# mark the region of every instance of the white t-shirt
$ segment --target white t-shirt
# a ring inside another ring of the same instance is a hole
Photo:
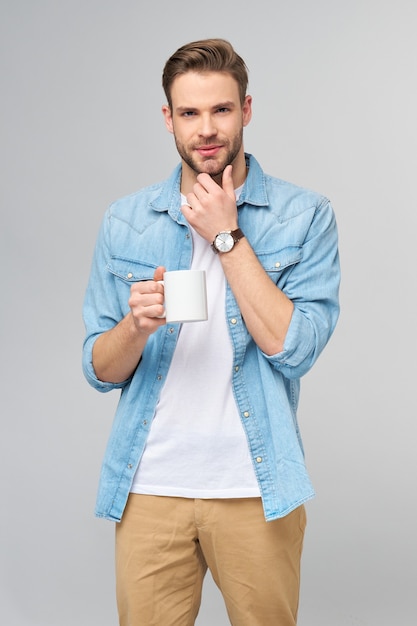
[[[208,321],[182,324],[170,369],[163,387],[142,459],[135,475],[131,491],[135,493],[196,498],[217,498],[258,497],[260,493],[250,456],[246,437],[234,399],[232,388],[233,353],[225,316],[225,297],[226,281],[218,255],[214,254],[207,242],[191,228],[193,240],[192,269],[205,269],[207,281]]]

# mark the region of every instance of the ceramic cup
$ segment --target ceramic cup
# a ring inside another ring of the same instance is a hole
[[[165,315],[167,323],[202,321],[208,320],[206,281],[206,274],[204,270],[177,270],[165,272],[161,282],[164,286],[164,299]]]

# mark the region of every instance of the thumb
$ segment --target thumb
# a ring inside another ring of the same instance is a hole
[[[233,167],[230,163],[223,171],[222,180],[222,187],[228,196],[234,200],[235,198],[234,184],[232,174]]]
[[[158,266],[155,271],[154,274],[154,279],[155,283],[157,281],[163,280],[163,275],[166,270],[164,266]]]

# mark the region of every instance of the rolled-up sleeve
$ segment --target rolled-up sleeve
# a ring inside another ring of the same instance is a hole
[[[82,364],[84,374],[89,384],[99,391],[104,392],[123,387],[129,382],[113,383],[104,382],[98,379],[94,370],[92,355],[94,343],[101,334],[114,327],[124,316],[115,288],[114,277],[107,269],[110,256],[110,223],[112,218],[110,208],[103,219],[96,243],[91,267],[90,276],[83,304],[83,317],[86,330],[86,334],[83,345]]]
[[[333,210],[329,201],[325,198],[316,210],[306,237],[302,244],[302,256],[300,262],[293,267],[283,289],[295,305],[282,352],[271,356],[265,355],[266,359],[287,378],[298,378],[308,372],[331,337],[339,317],[339,295],[340,273],[337,226]]]

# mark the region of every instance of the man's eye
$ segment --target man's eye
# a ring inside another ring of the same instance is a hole
[[[216,110],[220,113],[224,113],[229,111],[230,110],[226,107],[220,107],[220,108]]]
[[[186,117],[191,117],[195,115],[195,112],[191,111],[186,111],[184,112],[183,112],[182,116],[188,118]]]

